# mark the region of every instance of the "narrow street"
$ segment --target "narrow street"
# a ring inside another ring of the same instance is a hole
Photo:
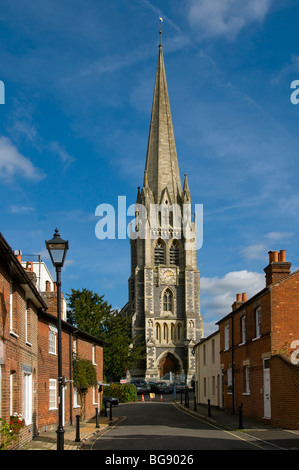
[[[217,426],[207,422],[186,412],[173,402],[171,397],[166,397],[164,402],[140,402],[121,405],[113,409],[113,417],[119,416],[120,420],[101,435],[91,439],[85,447],[86,450],[117,451],[189,451],[192,455],[192,451],[211,450],[264,450],[266,445],[252,436],[224,430]]]

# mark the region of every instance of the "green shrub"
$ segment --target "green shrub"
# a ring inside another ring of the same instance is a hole
[[[103,387],[103,395],[113,397],[118,399],[120,403],[124,403],[137,401],[137,390],[135,385],[131,384],[111,384],[111,385]]]

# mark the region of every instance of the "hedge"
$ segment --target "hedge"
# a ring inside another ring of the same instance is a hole
[[[104,386],[103,389],[103,395],[113,397],[118,399],[120,403],[124,403],[137,401],[137,390],[135,385],[131,384],[111,384],[108,386]]]

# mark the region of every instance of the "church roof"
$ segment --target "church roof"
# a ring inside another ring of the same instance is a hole
[[[152,108],[146,160],[145,174],[147,179],[147,184],[153,194],[155,203],[160,204],[162,195],[166,187],[171,200],[170,203],[177,203],[181,193],[181,183],[177,155],[171,114],[162,47],[160,43]]]

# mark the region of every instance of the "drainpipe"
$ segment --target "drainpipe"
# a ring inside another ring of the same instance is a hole
[[[235,374],[234,355],[234,322],[233,313],[231,314],[232,326],[232,355],[231,353],[232,361],[232,410],[233,416],[235,413]]]
[[[78,332],[77,328],[76,330],[72,331],[69,336],[69,364],[70,390],[70,425],[74,424],[73,423],[73,384],[72,377],[73,365],[72,360],[73,354],[72,356],[73,342],[73,335],[77,333]]]

